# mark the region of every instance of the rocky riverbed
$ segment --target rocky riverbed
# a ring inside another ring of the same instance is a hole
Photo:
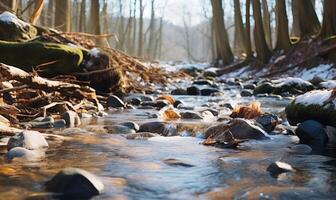
[[[72,111],[65,112],[57,118],[47,117],[25,123],[32,131],[17,130],[17,135],[10,137],[2,137],[0,144],[0,187],[1,199],[44,199],[80,196],[96,199],[278,199],[331,199],[335,197],[336,170],[334,138],[335,134],[335,103],[333,90],[318,90],[331,85],[332,81],[323,80],[307,81],[297,78],[266,80],[219,78],[213,73],[209,72],[199,74],[191,69],[187,73],[198,77],[192,81],[182,80],[165,87],[157,86],[153,94],[129,94],[122,98],[111,96],[106,100],[107,109],[98,113],[76,113]],[[2,126],[6,127],[6,119],[2,119]]]

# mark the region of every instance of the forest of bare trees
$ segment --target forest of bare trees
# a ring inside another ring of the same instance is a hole
[[[225,65],[232,63],[239,58],[249,58],[254,57],[262,63],[267,63],[275,52],[282,51],[287,54],[293,44],[299,40],[307,40],[311,38],[324,38],[335,35],[336,30],[335,1],[331,0],[319,1],[293,0],[264,0],[260,1],[240,0],[224,1],[218,0],[200,1],[203,6],[200,10],[203,19],[194,25],[189,22],[194,18],[187,6],[184,7],[183,16],[177,16],[182,23],[174,24],[165,18],[165,12],[170,9],[165,6],[168,1],[148,0],[131,0],[127,1],[117,0],[94,0],[90,1],[78,0],[66,0],[62,1],[50,0],[7,0],[0,3],[1,10],[11,10],[24,18],[29,19],[33,22],[43,26],[53,27],[64,32],[82,32],[102,36],[97,39],[98,44],[104,46],[110,46],[121,50],[133,55],[149,60],[171,60],[208,61],[219,60]]]

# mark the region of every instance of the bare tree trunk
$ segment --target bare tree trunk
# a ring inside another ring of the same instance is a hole
[[[217,59],[222,60],[224,65],[232,63],[234,58],[230,47],[228,36],[225,26],[224,19],[224,14],[222,6],[222,1],[220,0],[211,0],[213,16],[216,42],[217,50]]]
[[[99,13],[100,9],[100,5],[99,0],[91,0],[90,15],[90,32],[93,34],[99,35],[101,34],[100,19],[100,15]]]
[[[54,3],[56,3],[55,8],[55,27],[60,29],[61,31],[68,32],[71,30],[71,0],[58,0]]]
[[[143,56],[143,38],[144,40],[143,35],[143,10],[144,12],[143,1],[141,0],[139,0],[139,6],[140,12],[139,21],[139,25],[138,42],[138,56]]]
[[[288,27],[288,21],[286,9],[286,2],[283,0],[276,0],[276,12],[277,32],[277,40],[276,49],[279,50],[284,50],[286,53],[289,49],[291,44],[290,41]]]
[[[323,21],[321,30],[320,35],[320,37],[324,38],[336,35],[336,1],[334,0],[324,0],[323,11]]]
[[[48,26],[53,27],[54,27],[55,22],[54,17],[55,4],[55,0],[49,0],[48,3]]]
[[[132,41],[132,46],[130,51],[131,55],[134,55],[136,51],[136,44],[137,28],[136,7],[137,3],[136,5],[137,0],[134,0],[133,15],[133,26]]]
[[[0,12],[7,11],[16,12],[17,5],[17,1],[15,0],[1,0],[0,5]]]
[[[263,16],[262,14],[263,20],[263,29],[264,27],[266,41],[270,49],[272,49],[273,45],[272,44],[272,36],[271,23],[270,14],[268,6],[267,0],[262,0],[262,4]]]
[[[240,53],[245,53],[247,52],[246,45],[246,40],[245,36],[244,27],[242,19],[242,16],[240,8],[240,0],[234,0],[234,15],[235,29],[234,48],[237,53],[242,54]]]
[[[296,24],[293,24],[293,26],[298,26],[298,30],[296,30],[296,31],[298,35],[299,36],[304,39],[317,34],[319,33],[321,26],[311,1],[303,0],[292,0],[292,4],[294,10],[293,13],[296,13],[292,16],[297,19],[295,19]]]
[[[270,57],[271,57],[271,51],[270,51],[265,39],[265,35],[263,27],[262,17],[261,12],[261,8],[260,1],[258,0],[253,0],[252,2],[254,21],[255,21],[254,34],[255,45],[256,49],[257,57],[261,62],[266,63],[268,62]]]
[[[79,27],[79,31],[82,32],[86,32],[86,0],[82,0],[81,3],[80,14]]]
[[[246,51],[247,57],[251,57],[252,55],[252,50],[251,39],[250,16],[250,7],[251,3],[250,0],[246,0],[246,6],[245,4],[246,10],[245,30],[246,46]]]
[[[150,60],[151,60],[153,56],[154,44],[155,36],[154,38],[155,30],[155,10],[154,6],[155,4],[155,0],[152,0],[151,3],[151,16],[149,30],[149,35],[147,51],[147,55]]]

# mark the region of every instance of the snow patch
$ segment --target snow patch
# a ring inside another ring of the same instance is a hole
[[[334,80],[327,80],[329,81],[322,82],[318,85],[321,87],[327,89],[332,89],[336,88],[336,81]]]
[[[285,85],[291,86],[294,85],[305,86],[309,86],[313,85],[311,83],[300,78],[288,77],[286,78],[281,78],[273,81],[274,84],[276,84],[276,87],[281,87]]]
[[[15,15],[14,14],[7,11],[6,11],[0,14],[0,21],[6,23],[10,24],[11,23],[15,24],[18,27],[22,29],[28,26],[29,26],[29,24],[21,20]]]
[[[323,106],[323,103],[331,97],[332,91],[333,90],[316,90],[309,92],[302,95],[296,97],[295,102],[295,103],[299,104],[308,105],[319,105]]]
[[[298,76],[305,80],[312,80],[315,76],[319,77],[323,79],[329,79],[334,78],[335,75],[336,77],[336,69],[329,69],[334,65],[330,64],[320,64],[320,65],[314,68],[309,69],[305,69],[301,72],[300,72],[296,75]]]
[[[98,56],[99,58],[99,54],[100,52],[98,48],[92,48],[89,53],[90,55],[97,58]]]

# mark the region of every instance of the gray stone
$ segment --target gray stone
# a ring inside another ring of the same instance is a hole
[[[140,126],[139,132],[147,132],[156,133],[163,136],[176,136],[178,135],[176,127],[174,125],[165,123],[163,122],[147,122],[149,123],[145,123]]]
[[[217,89],[210,88],[206,88],[201,90],[201,95],[204,96],[208,96],[212,95],[216,93],[220,93],[221,92]]]
[[[321,147],[325,146],[328,142],[328,136],[326,132],[325,131],[324,126],[320,123],[316,121],[312,120],[307,120],[300,124],[295,131],[296,135],[300,138],[300,143],[309,145],[313,148],[317,147]]]
[[[37,159],[41,157],[42,153],[40,152],[35,151],[26,149],[27,148],[20,147],[16,147],[11,149],[6,153],[6,159],[11,160],[13,160],[15,158],[22,158],[28,160],[33,160]]]
[[[294,172],[295,171],[292,167],[292,166],[286,163],[278,161],[277,161],[273,163],[272,163],[268,166],[267,171],[269,171],[270,172],[272,176],[276,176],[282,173],[290,172]]]
[[[65,120],[67,127],[76,127],[80,125],[81,123],[81,121],[79,116],[76,112],[72,111],[67,111],[62,114],[61,118]]]
[[[194,165],[186,163],[180,160],[176,159],[166,159],[162,161],[164,162],[164,163],[171,166],[175,166],[186,167],[194,167]]]
[[[114,95],[112,95],[108,97],[107,102],[107,106],[113,108],[123,108],[125,107],[125,103],[118,97]]]
[[[101,194],[104,188],[103,183],[94,175],[84,170],[76,168],[65,168],[56,174],[51,180],[46,183],[46,187],[47,191],[60,194],[64,196],[71,197],[75,197],[77,198],[82,197],[82,198],[86,197],[90,197]]]
[[[58,120],[54,122],[54,128],[62,128],[66,127],[66,121],[63,119],[59,120]]]
[[[105,126],[105,129],[107,129],[108,133],[113,134],[124,134],[135,133],[135,129],[134,131],[133,129],[126,126],[120,125],[114,125],[112,126]]]
[[[253,96],[253,92],[249,90],[242,90],[240,94],[242,97],[246,97]]]
[[[188,94],[186,90],[181,88],[176,88],[178,89],[175,89],[171,91],[171,95],[187,95]]]
[[[119,125],[121,125],[127,127],[136,131],[140,130],[139,129],[139,125],[137,123],[133,122],[124,122]]]
[[[190,86],[192,87],[188,87],[187,90],[187,94],[190,95],[201,95],[201,92],[199,88],[195,86]]]
[[[243,85],[243,87],[244,89],[253,90],[257,87],[256,86],[255,84],[245,84],[247,85]]]
[[[7,150],[9,150],[16,147],[22,147],[31,150],[33,150],[45,148],[49,147],[47,142],[42,134],[36,131],[24,131],[12,137],[11,137],[8,142],[7,146]]]
[[[130,140],[147,140],[147,139],[152,137],[156,137],[160,136],[159,134],[147,132],[140,132],[136,133],[133,133],[125,135],[126,138]]]
[[[269,133],[269,132],[273,131],[278,123],[278,117],[276,115],[272,114],[264,114],[256,118],[256,122],[261,125],[264,130]]]
[[[183,119],[203,119],[203,118],[199,113],[192,111],[188,111],[184,112],[180,112],[182,120]]]

